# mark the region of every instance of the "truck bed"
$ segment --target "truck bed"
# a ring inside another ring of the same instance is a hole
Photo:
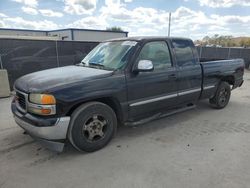
[[[242,59],[232,59],[228,60],[224,60],[206,61],[200,63],[202,68],[203,76],[202,85],[202,89],[203,91],[205,86],[213,86],[214,84],[215,88],[207,89],[207,92],[202,92],[201,98],[207,98],[214,93],[217,87],[217,86],[222,79],[223,78],[229,78],[233,86],[232,89],[239,87],[242,83],[244,71],[244,60]]]

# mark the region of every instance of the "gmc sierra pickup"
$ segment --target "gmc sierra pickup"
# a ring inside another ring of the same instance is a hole
[[[91,152],[101,149],[106,146],[115,134],[118,123],[125,125],[136,125],[154,119],[192,108],[199,100],[208,99],[214,108],[221,109],[228,104],[231,94],[231,90],[241,86],[243,82],[244,62],[240,59],[200,62],[196,50],[192,41],[188,39],[178,38],[152,37],[135,37],[118,39],[102,42],[96,47],[77,65],[51,69],[29,74],[18,79],[15,83],[16,94],[12,103],[12,110],[16,123],[30,135],[54,151],[62,151],[67,139],[77,150]]]

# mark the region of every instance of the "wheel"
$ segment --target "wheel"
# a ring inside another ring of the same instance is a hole
[[[228,103],[230,99],[231,94],[231,90],[230,85],[226,82],[221,82],[220,85],[219,85],[214,97],[209,100],[210,103],[212,107],[216,108],[217,109],[221,109],[225,107]]]
[[[80,151],[93,152],[102,148],[108,144],[115,134],[117,127],[117,120],[116,115],[112,108],[105,104],[98,102],[89,102],[82,105],[75,110],[71,116],[71,120],[68,132],[68,138],[70,142],[74,147]]]

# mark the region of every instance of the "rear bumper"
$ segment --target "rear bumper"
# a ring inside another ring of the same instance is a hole
[[[39,126],[37,126],[34,122],[34,118],[31,122],[27,117],[27,114],[22,114],[16,109],[12,107],[12,111],[14,115],[15,122],[23,129],[32,137],[43,145],[49,149],[54,150],[52,151],[62,152],[65,144],[65,140],[67,137],[67,133],[70,120],[70,117],[63,117],[57,118],[55,119],[53,124],[48,126],[47,126],[49,121],[51,124],[51,120],[45,120],[47,119],[42,120],[39,117]],[[42,121],[44,121],[44,125],[42,125]]]
[[[243,85],[244,81],[243,79],[240,79],[236,80],[234,85],[232,89],[234,89],[238,87],[241,87]]]
[[[239,86],[240,87],[243,85],[244,81],[245,80],[242,80]]]

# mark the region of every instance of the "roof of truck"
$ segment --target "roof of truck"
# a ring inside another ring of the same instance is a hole
[[[129,37],[119,38],[107,40],[108,41],[140,41],[155,40],[160,40],[173,39],[188,40],[192,40],[188,38],[177,37],[173,37],[157,36],[138,36],[136,37]]]

